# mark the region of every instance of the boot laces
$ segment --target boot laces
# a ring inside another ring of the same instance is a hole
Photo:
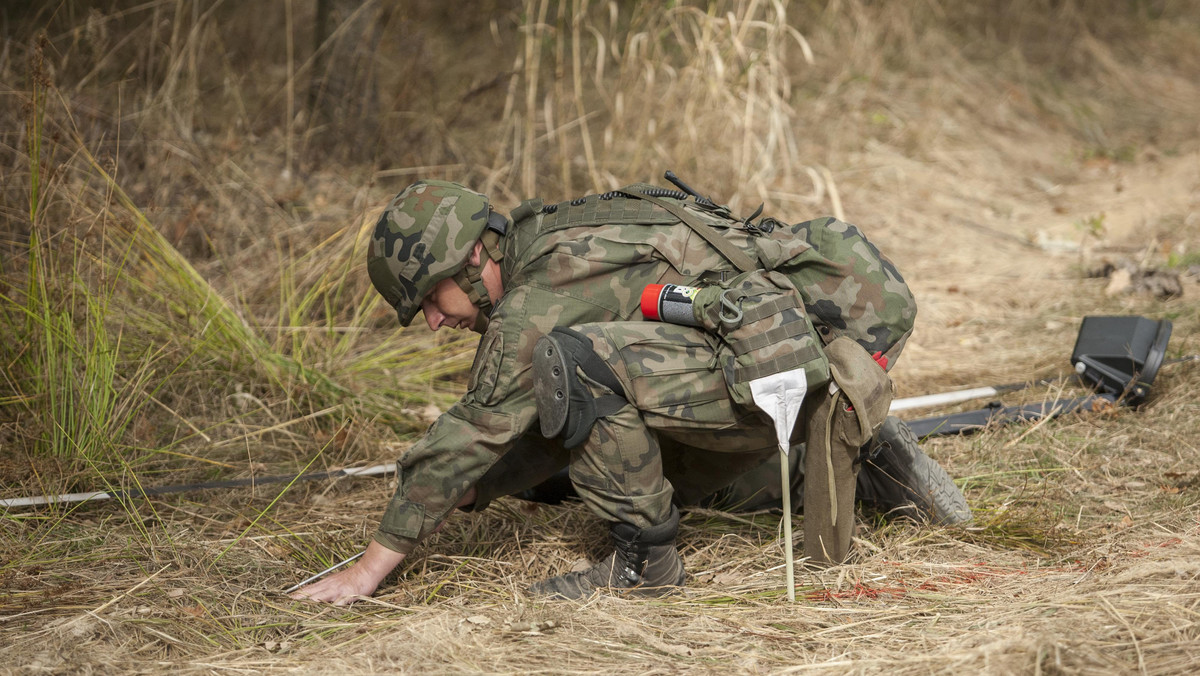
[[[623,565],[617,576],[618,580],[629,586],[635,586],[642,581],[642,575],[640,571],[646,566],[646,557],[635,537],[632,541],[619,541],[615,549],[618,558]]]

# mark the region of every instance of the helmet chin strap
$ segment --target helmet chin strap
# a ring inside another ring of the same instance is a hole
[[[480,241],[487,256],[479,265],[473,265],[468,261],[460,271],[452,277],[461,289],[467,295],[469,299],[480,311],[472,330],[481,334],[485,332],[488,324],[490,314],[494,306],[493,302],[482,279],[483,269],[489,259],[498,263],[504,258],[500,248],[500,239],[503,233],[493,229],[489,229],[481,236]]]
[[[480,309],[473,330],[482,334],[486,329],[493,304],[482,279],[482,265],[472,265],[468,264],[452,277],[473,304]]]

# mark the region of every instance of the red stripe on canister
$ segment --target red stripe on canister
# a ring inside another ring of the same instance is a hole
[[[664,285],[660,284],[649,284],[644,289],[640,301],[640,305],[642,313],[646,319],[651,320],[660,321],[659,308],[659,300],[663,292]]]

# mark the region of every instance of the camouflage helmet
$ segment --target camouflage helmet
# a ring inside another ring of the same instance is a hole
[[[487,226],[490,212],[488,198],[455,183],[433,180],[422,180],[408,187],[392,200],[378,221],[368,250],[367,267],[372,284],[396,310],[401,325],[408,326],[420,308],[422,300],[438,282],[456,275],[466,266],[476,243]]]

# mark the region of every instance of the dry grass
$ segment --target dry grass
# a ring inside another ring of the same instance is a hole
[[[735,2],[667,9],[583,1],[486,2],[472,15],[431,2],[363,5],[377,32],[340,45],[364,15],[337,15],[331,43],[312,45],[312,3],[210,4],[162,0],[13,10],[0,63],[0,313],[0,497],[390,462],[462,387],[473,340],[395,329],[361,273],[361,250],[375,209],[417,174],[469,181],[509,208],[527,193],[553,200],[674,171],[712,197],[794,219],[834,212],[860,224],[903,269],[921,301],[917,332],[895,373],[901,396],[1064,375],[1080,318],[1090,314],[1137,314],[1174,321],[1171,356],[1199,352],[1198,278],[1185,275],[1182,300],[1105,294],[1106,281],[1082,274],[1104,258],[1126,257],[1154,266],[1200,253],[1199,17],[1191,3],[1010,1],[998,9],[987,3]],[[1190,673],[1200,654],[1200,371],[1189,363],[1163,367],[1148,406],[928,441],[927,449],[959,478],[976,514],[976,527],[960,532],[862,519],[856,558],[843,567],[799,574],[796,605],[785,600],[777,515],[686,512],[680,540],[690,578],[683,594],[650,602],[600,597],[583,604],[537,602],[524,594],[527,583],[602,553],[604,529],[580,507],[535,507],[507,498],[483,514],[457,516],[370,599],[345,610],[294,603],[277,591],[361,549],[392,489],[387,479],[349,479],[0,513],[0,673],[112,672],[885,673]],[[332,120],[304,105],[311,82],[353,96]],[[1006,397],[1006,404],[1076,395],[1079,390],[1055,384]],[[322,80],[327,64],[367,64],[346,82]]]

